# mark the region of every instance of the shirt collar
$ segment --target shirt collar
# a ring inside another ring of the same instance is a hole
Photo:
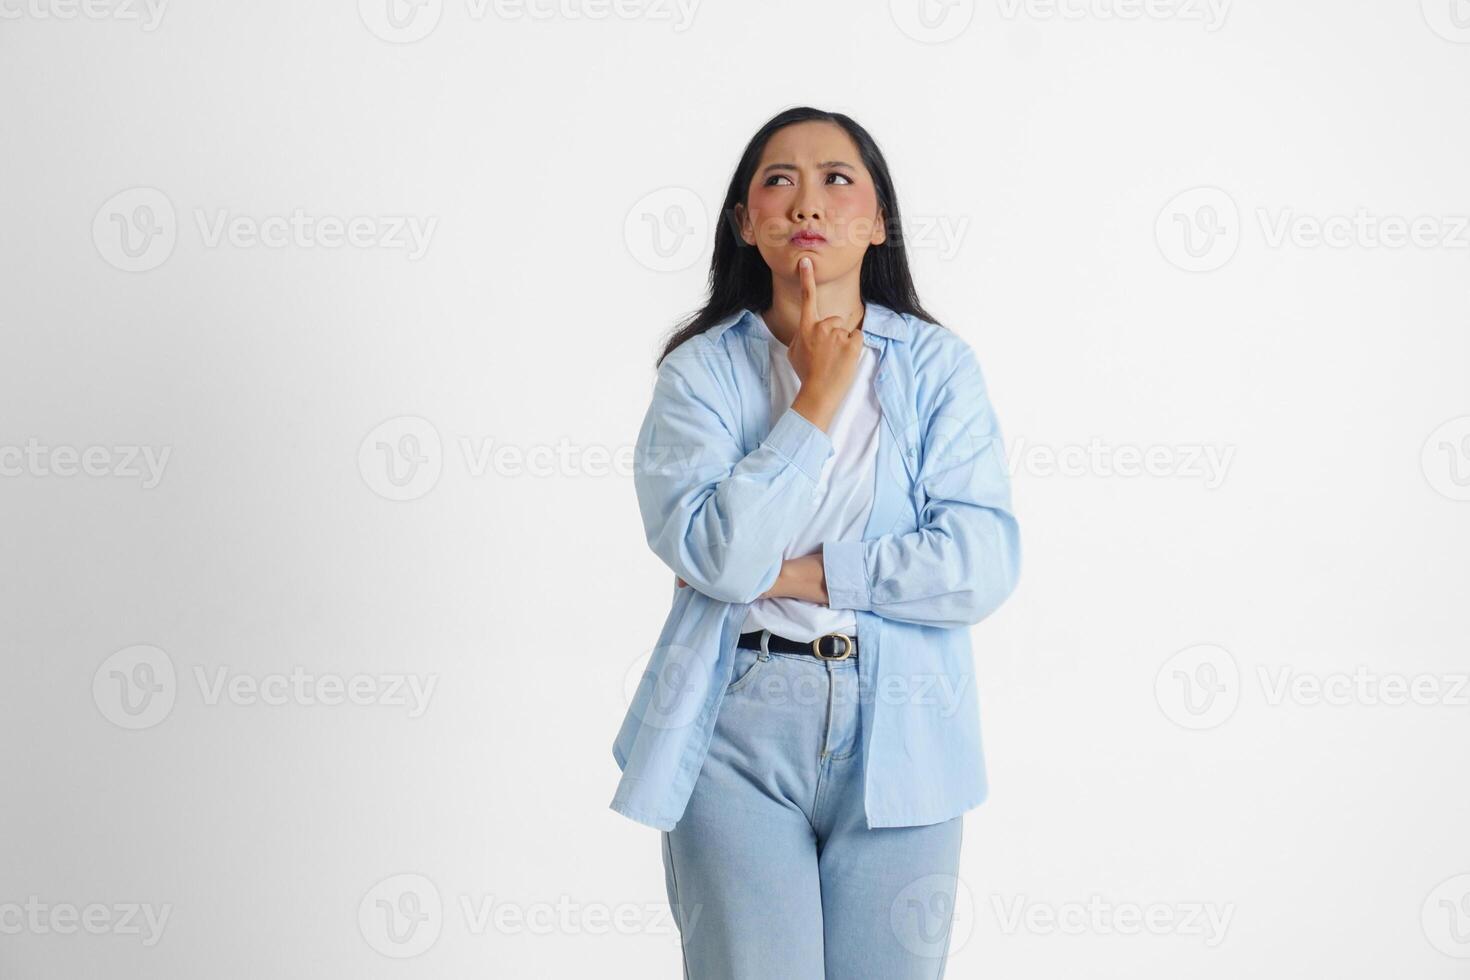
[[[864,333],[896,340],[905,341],[910,338],[910,326],[904,318],[886,306],[867,300],[862,328]],[[746,329],[764,322],[754,310],[747,307],[718,321],[705,332],[710,340],[715,340],[728,328]]]

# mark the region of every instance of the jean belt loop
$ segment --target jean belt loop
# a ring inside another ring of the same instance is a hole
[[[770,655],[769,646],[769,641],[771,634],[770,629],[762,628],[761,642],[758,659],[763,662],[769,659]]]

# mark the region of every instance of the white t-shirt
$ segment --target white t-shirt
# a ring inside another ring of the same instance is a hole
[[[880,418],[875,382],[877,355],[865,343],[860,354],[855,380],[837,411],[828,432],[835,453],[824,462],[818,486],[821,498],[810,522],[785,548],[783,558],[794,558],[819,552],[824,541],[861,540],[873,502]],[[853,610],[835,610],[825,605],[789,597],[759,599],[751,603],[740,632],[764,629],[804,642],[833,631],[855,636],[856,618]],[[775,338],[756,314],[770,342],[771,420],[778,418],[792,405],[801,383],[788,358],[788,347]]]

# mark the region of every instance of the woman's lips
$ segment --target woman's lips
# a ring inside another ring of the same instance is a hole
[[[799,234],[792,236],[790,240],[792,244],[801,247],[811,248],[820,246],[826,244],[826,239],[819,235]]]

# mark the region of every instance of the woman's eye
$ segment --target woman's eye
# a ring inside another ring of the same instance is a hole
[[[770,176],[764,183],[763,186],[776,186],[776,181],[785,181],[790,184],[790,178],[785,175],[779,174]],[[850,185],[855,183],[851,176],[840,172],[833,172],[828,174],[828,182],[830,183],[832,177],[840,178],[845,184]]]

